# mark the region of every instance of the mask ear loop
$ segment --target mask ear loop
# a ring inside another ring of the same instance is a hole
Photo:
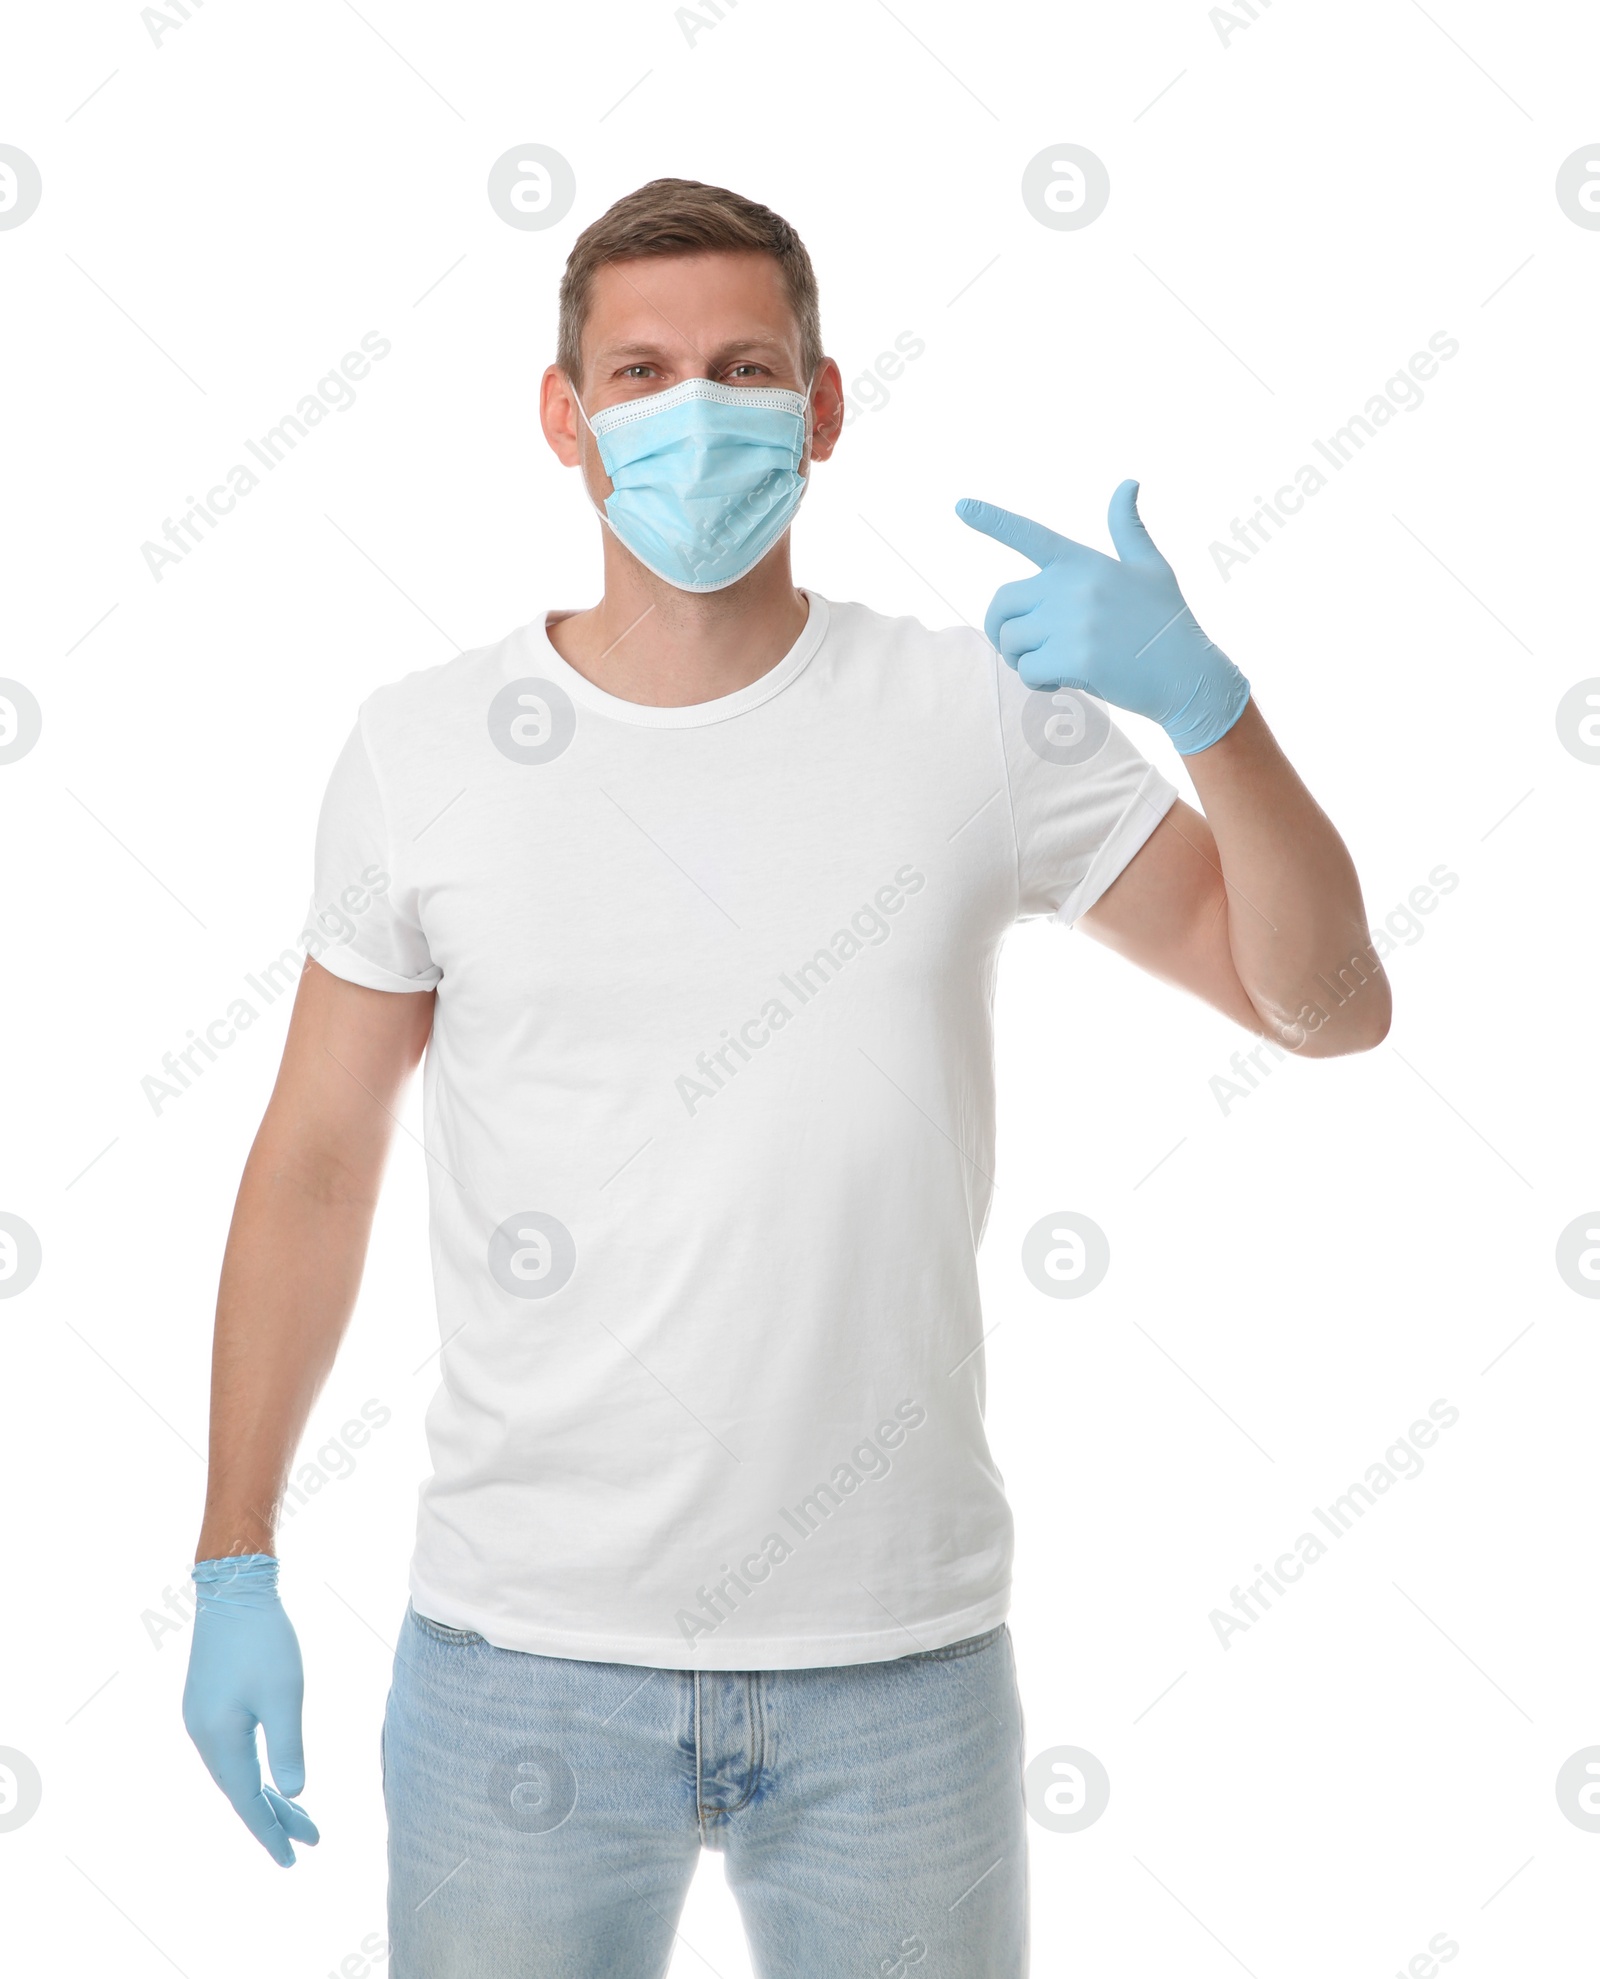
[[[816,379],[823,361],[819,359],[808,379],[804,394],[805,409],[802,415],[805,429],[801,460],[803,466],[808,468],[811,463],[811,451],[815,429],[815,410],[812,396]],[[809,472],[805,477],[809,482]]]
[[[594,432],[593,426],[583,406],[576,387],[571,380],[566,379],[570,395],[580,415],[583,425],[588,428],[593,438],[598,442],[598,437]]]
[[[567,383],[571,398],[578,411],[583,425],[588,429],[595,447],[596,456],[604,473],[604,463],[599,454],[599,438],[583,406],[575,384],[569,377]],[[592,493],[585,473],[582,478],[586,496],[599,519],[609,529],[614,527],[602,504],[596,501]]]

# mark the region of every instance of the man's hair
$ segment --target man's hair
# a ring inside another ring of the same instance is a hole
[[[581,338],[589,311],[595,274],[600,267],[613,261],[719,252],[767,254],[777,260],[799,328],[802,372],[809,378],[822,358],[818,288],[809,254],[793,227],[768,207],[724,188],[684,179],[656,179],[620,199],[579,234],[569,254],[560,288],[557,365],[574,384],[581,381]]]

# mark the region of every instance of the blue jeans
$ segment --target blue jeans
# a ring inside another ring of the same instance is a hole
[[[830,1668],[697,1674],[504,1651],[410,1611],[399,1642],[383,1732],[392,1979],[661,1979],[700,1848],[722,1850],[760,1979],[1023,1979],[1027,1958],[1022,1722],[1009,1635],[1004,1627],[939,1650],[890,1661]]]

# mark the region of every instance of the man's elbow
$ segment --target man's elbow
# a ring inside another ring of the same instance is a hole
[[[1392,1006],[1386,994],[1381,1000],[1375,999],[1361,1013],[1353,1010],[1338,1013],[1329,1023],[1310,1037],[1299,1053],[1303,1057],[1324,1058],[1351,1055],[1372,1050],[1388,1036],[1392,1015]]]
[[[1319,976],[1297,1014],[1290,1019],[1280,1014],[1271,1025],[1280,1043],[1302,1058],[1328,1058],[1370,1051],[1386,1039],[1392,1022],[1392,998],[1387,978],[1379,968],[1354,977],[1343,971],[1333,978]]]

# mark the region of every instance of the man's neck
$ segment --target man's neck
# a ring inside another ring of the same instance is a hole
[[[560,619],[547,629],[552,644],[569,665],[607,693],[642,705],[668,707],[696,705],[738,693],[775,667],[796,643],[808,619],[808,600],[792,584],[786,539],[782,540],[754,572],[722,591],[700,595],[682,592],[652,576],[608,538],[605,547],[605,590],[600,604]]]

